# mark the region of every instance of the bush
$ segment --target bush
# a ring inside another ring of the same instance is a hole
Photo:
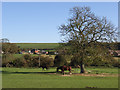
[[[58,66],[56,67],[61,66],[68,64],[67,63],[67,62],[64,56],[65,55],[61,55],[59,54],[57,55],[56,56],[54,62],[54,66]]]
[[[24,54],[24,59],[27,60],[31,60],[31,55],[30,54],[26,54],[25,56]]]
[[[94,58],[93,62],[89,65],[92,66],[98,66],[111,67],[119,67],[120,63],[116,60],[115,61],[113,57],[100,58],[102,57],[97,57],[95,58]]]
[[[50,67],[54,65],[54,61],[53,58],[45,57],[40,57],[40,66],[43,67]]]
[[[3,54],[2,59],[2,67],[20,67],[24,66],[25,62],[23,57],[17,58],[13,57],[13,54]]]
[[[39,57],[37,56],[33,56],[31,59],[29,66],[30,67],[39,67]]]
[[[10,62],[14,60],[15,59],[12,54],[3,54],[2,57],[2,67],[6,67],[9,63]]]
[[[11,62],[8,63],[12,65],[12,63],[14,67],[24,67],[25,63],[24,58],[22,56],[21,58],[17,58]]]
[[[32,67],[31,62],[32,64],[31,60],[32,62],[32,58],[31,55],[27,54],[23,56],[25,61],[24,60],[25,64],[24,67]]]
[[[120,62],[116,60],[113,60],[111,63],[111,64],[113,67],[117,67],[120,68]]]
[[[29,57],[29,60],[27,60],[28,58],[24,61],[26,61],[25,67],[39,67],[39,56],[32,56],[34,57]],[[52,58],[40,56],[40,66],[43,67],[48,67],[53,66],[54,62],[53,64],[53,59]],[[27,57],[28,57],[28,56],[27,55]]]
[[[14,58],[12,54],[4,54],[2,57],[2,67],[39,67],[39,56],[35,56],[31,57],[33,56],[27,54],[22,57],[16,58]],[[54,61],[53,58],[46,57],[40,56],[40,66],[42,67],[46,67],[44,66],[49,67],[50,67],[54,65]]]
[[[108,56],[104,57],[98,56],[95,57],[91,56],[93,57],[89,56],[85,58],[84,62],[85,66],[97,66],[110,67],[120,67],[120,63],[116,60],[113,60],[115,59],[111,56],[107,57]],[[79,64],[81,62],[77,62],[81,60],[76,60],[78,59],[75,55],[71,60],[71,66],[75,66]]]
[[[18,53],[19,48],[18,47],[15,43],[2,43],[2,50],[4,53],[5,54],[13,54]]]

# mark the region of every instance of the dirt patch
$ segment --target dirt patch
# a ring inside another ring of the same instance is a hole
[[[61,75],[64,76],[72,76],[70,75]]]
[[[74,74],[72,75],[84,76],[93,76],[106,77],[110,77],[108,76],[113,77],[118,77],[118,74],[111,74],[104,73],[100,74]]]
[[[112,74],[106,73],[96,74],[92,74],[88,73],[90,74],[86,73],[85,74],[77,73],[73,73],[71,74],[67,73],[63,75],[62,73],[57,74],[59,73],[48,73],[50,74],[54,74],[62,76],[91,76],[96,77],[94,76],[101,77],[118,77],[118,74]]]

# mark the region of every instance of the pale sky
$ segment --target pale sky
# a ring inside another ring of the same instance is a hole
[[[11,2],[3,2],[2,5],[2,38],[7,38],[11,41],[9,42],[18,43],[56,43],[61,42],[61,38],[62,39],[59,33],[58,32],[58,28],[61,24],[65,24],[70,15],[69,10],[74,7],[76,6],[80,6],[80,7],[84,6],[88,6],[92,9],[90,10],[95,13],[98,17],[106,16],[108,20],[110,20],[117,28],[118,26],[118,3],[116,2],[76,2],[77,3],[73,2],[17,2],[19,3]]]

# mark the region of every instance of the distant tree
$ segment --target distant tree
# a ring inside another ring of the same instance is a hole
[[[17,53],[19,49],[16,44],[12,43],[3,43],[2,46],[2,50],[4,53],[5,54],[10,54]]]
[[[90,8],[88,7],[75,7],[70,10],[71,14],[71,16],[68,20],[67,24],[64,24],[59,27],[60,33],[66,39],[62,40],[66,43],[62,45],[64,46],[63,47],[67,46],[66,51],[67,51],[72,54],[72,55],[76,57],[75,59],[78,63],[80,65],[81,69],[80,73],[85,73],[85,70],[84,65],[89,55],[91,59],[93,55],[94,57],[95,55],[93,54],[99,55],[97,56],[103,57],[105,55],[100,53],[105,53],[106,49],[104,45],[102,45],[102,42],[111,43],[116,41],[116,30],[117,30],[111,22],[110,22],[104,17],[102,18],[95,16],[95,14],[91,12]],[[101,48],[102,50],[101,52],[95,50],[100,50],[97,48]],[[95,54],[98,52],[99,52],[99,54]],[[101,56],[102,54],[103,56]]]
[[[6,38],[2,38],[4,39],[0,39],[0,42],[3,43],[9,43],[9,40]]]

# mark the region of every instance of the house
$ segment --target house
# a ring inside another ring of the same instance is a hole
[[[46,54],[46,51],[42,50],[41,52],[42,54]]]
[[[54,52],[55,55],[59,54],[57,53],[59,52]]]
[[[3,54],[4,53],[1,49],[0,52],[0,54]]]
[[[120,50],[119,50],[114,51],[118,54],[119,57],[120,55]]]
[[[120,56],[120,50],[109,50],[110,54],[114,56]]]
[[[36,49],[32,49],[31,52],[31,54],[40,54],[40,50]]]
[[[29,53],[25,51],[23,51],[19,53],[23,54],[27,54]]]

